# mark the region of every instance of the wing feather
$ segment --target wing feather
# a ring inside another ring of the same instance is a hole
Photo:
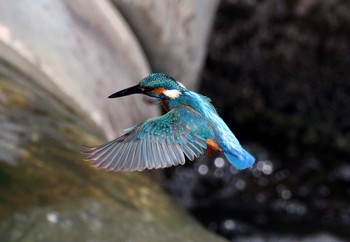
[[[191,160],[201,155],[206,147],[206,139],[213,138],[214,133],[211,127],[200,114],[193,109],[187,106],[182,106],[172,110],[161,117],[150,119],[132,128],[128,129],[127,133],[118,138],[100,146],[94,147],[85,152],[87,155],[86,160],[94,160],[93,165],[105,169],[115,171],[128,171],[162,168],[179,165],[183,165],[186,161],[185,157]]]
[[[195,156],[198,157],[199,154],[201,154],[201,148],[196,145],[195,143],[189,142],[188,143],[190,148],[192,149]]]
[[[172,166],[172,163],[168,148],[166,142],[163,141],[162,146],[162,151],[164,152],[162,152],[164,159],[164,164],[165,166],[163,168]]]
[[[108,170],[119,170],[120,168],[120,164],[122,160],[122,159],[125,155],[126,152],[129,148],[131,144],[130,142],[126,143],[125,142],[125,146],[124,149],[121,149],[121,153],[119,157],[116,157],[116,161],[115,159],[112,164],[114,165],[107,166]]]
[[[132,162],[132,159],[130,157],[132,150],[135,144],[135,142],[130,142],[126,153],[125,154],[125,158],[124,156],[122,160],[121,158],[120,166],[121,164],[120,168],[121,166],[120,170],[126,169],[128,168],[124,168],[128,161],[129,164],[131,160]]]
[[[162,157],[160,148],[160,144],[158,143],[158,137],[157,140],[156,138],[157,142],[154,143],[154,147],[156,155],[156,161],[154,169],[155,168],[157,169],[163,167],[161,166],[162,162]]]
[[[150,168],[155,166],[154,154],[153,154],[151,146],[153,145],[151,145],[151,141],[149,138],[145,141],[147,144],[147,151],[150,164]]]
[[[135,141],[133,144],[133,146],[131,150],[130,149],[130,153],[131,157],[130,158],[129,157],[130,161],[127,165],[128,166],[124,168],[127,170],[131,170],[131,168],[135,160],[137,148],[139,143],[139,141]]]
[[[185,162],[185,157],[181,149],[178,145],[174,145],[176,146],[172,146],[172,147],[174,150],[177,157],[177,160],[175,161],[179,162],[176,164],[180,164],[183,165]]]
[[[139,170],[141,169],[142,159],[142,144],[140,140],[139,143],[137,154],[137,158],[136,161],[138,161],[134,164],[137,164],[130,169],[131,170]]]
[[[166,166],[166,159],[164,153],[163,144],[163,140],[160,136],[159,142],[157,148],[158,148],[158,152],[160,156],[160,158],[159,162],[160,168],[165,168]]]

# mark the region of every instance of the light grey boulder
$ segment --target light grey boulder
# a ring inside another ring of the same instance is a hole
[[[183,83],[189,88],[193,89],[197,87],[198,79],[206,53],[207,40],[209,35],[219,1],[215,0],[145,0],[141,1],[137,0],[113,0],[121,12],[128,22],[138,38],[148,58],[150,64],[154,70],[170,74]]]
[[[93,168],[89,162],[83,162],[82,145],[95,145],[105,142],[105,135],[109,139],[116,137],[123,129],[159,114],[159,109],[146,103],[144,97],[136,95],[109,101],[106,97],[118,90],[135,84],[151,71],[143,50],[128,24],[112,3],[106,0],[93,1],[73,0],[24,0],[12,1],[0,0],[0,200],[0,241],[30,242],[35,241],[170,241],[219,241],[225,240],[208,232],[180,208],[152,181],[141,173],[111,173]],[[200,69],[199,58],[205,54],[205,50],[193,56],[195,65],[188,69],[177,57],[163,63],[170,66],[162,70],[174,75],[178,73],[193,73],[187,78],[193,82]],[[185,49],[169,55],[200,51],[190,43]],[[184,3],[188,12],[197,12],[189,9],[199,5],[199,0],[196,5]],[[167,39],[157,44],[168,48]],[[185,46],[188,40],[184,39],[177,43]],[[171,11],[177,12],[181,6],[175,6]],[[159,31],[169,31],[167,25]],[[171,71],[170,62],[176,71]]]
[[[0,9],[0,33],[1,57],[7,62],[31,76],[38,82],[52,93],[60,92],[59,98],[83,112],[105,131],[108,138],[112,138],[123,129],[158,113],[157,109],[148,107],[139,95],[116,101],[108,100],[107,96],[122,88],[133,85],[149,73],[150,69],[142,51],[132,32],[123,18],[108,0],[97,1],[43,0],[33,2],[29,0],[20,0],[18,1],[2,1]]]

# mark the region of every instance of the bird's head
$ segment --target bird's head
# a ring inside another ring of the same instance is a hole
[[[137,85],[131,87],[117,92],[109,96],[109,98],[115,98],[124,96],[138,93],[147,95],[152,97],[164,99],[175,99],[181,96],[186,89],[183,84],[177,81],[173,78],[162,73],[153,73],[148,76],[140,81]]]

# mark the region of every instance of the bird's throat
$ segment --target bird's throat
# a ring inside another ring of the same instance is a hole
[[[162,106],[165,111],[165,112],[169,112],[170,110],[168,103],[168,100],[164,100],[166,99],[162,100]]]

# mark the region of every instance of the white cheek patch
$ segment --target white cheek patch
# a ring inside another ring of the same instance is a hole
[[[182,95],[182,92],[178,90],[174,89],[170,90],[166,90],[162,93],[166,96],[171,99],[173,99],[177,98]]]

